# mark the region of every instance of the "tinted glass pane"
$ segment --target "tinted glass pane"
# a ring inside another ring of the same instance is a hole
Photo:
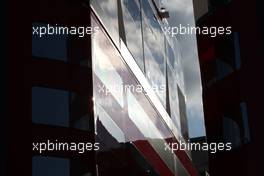
[[[76,93],[63,90],[54,89],[50,88],[38,87],[32,87],[32,123],[51,125],[67,127],[72,127],[77,129],[89,131],[92,125],[92,120],[88,112],[88,98],[85,96],[81,96]]]
[[[70,161],[67,159],[58,158],[52,157],[48,157],[36,156],[32,158],[32,176],[70,176]]]
[[[43,58],[47,58],[51,59],[64,61],[66,62],[68,57],[67,54],[67,35],[44,35],[41,37],[38,35],[32,35],[32,56]],[[45,24],[38,23],[34,23],[33,22],[32,27],[39,27],[43,26],[47,27],[47,25]]]
[[[54,157],[34,156],[32,159],[32,176],[92,176],[91,167],[92,169],[91,164],[89,161],[83,160],[71,159]]]
[[[32,90],[32,121],[35,123],[54,125],[68,127],[69,125],[69,92],[67,91],[60,90],[47,88],[39,87],[33,87]]]

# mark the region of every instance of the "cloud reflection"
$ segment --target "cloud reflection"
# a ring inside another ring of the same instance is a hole
[[[201,79],[197,49],[196,36],[192,34],[193,35],[180,35],[176,36],[179,42],[181,53],[182,58],[180,60],[182,64],[183,68],[184,80],[184,85],[187,102],[187,111],[189,131],[189,136],[192,138],[196,137],[205,136],[204,116],[203,111],[202,94]],[[170,26],[178,26],[181,24],[184,26],[190,25],[195,27],[195,22],[193,12],[193,4],[192,0],[165,0],[165,7],[169,10],[170,14],[169,22]]]

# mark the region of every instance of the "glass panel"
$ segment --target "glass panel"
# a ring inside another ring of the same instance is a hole
[[[133,144],[139,142],[152,147],[156,154],[162,158],[163,164],[167,165],[173,173],[174,167],[174,163],[173,156],[169,150],[164,151],[164,147],[165,139],[171,138],[172,134],[162,120],[147,98],[144,91],[140,86],[133,75],[126,66],[116,49],[104,33],[101,31],[93,36],[92,41],[93,61],[94,99],[96,103],[95,113],[96,111],[96,140],[100,142],[101,146],[101,150],[97,153],[99,174],[104,175],[110,174],[119,175],[144,175],[147,173],[152,173],[151,169],[145,170],[146,167],[135,165],[128,165],[132,162],[132,158],[127,150],[126,145]],[[119,80],[117,85],[118,86],[122,86],[122,91],[123,103],[122,107],[119,101],[121,101],[111,91],[106,94],[104,91],[98,88],[103,86],[107,87],[116,82],[110,81],[103,81],[105,75],[102,70],[112,70],[107,73],[107,77],[118,77],[114,80]],[[107,63],[107,67],[100,67],[103,63]],[[152,159],[148,158],[147,162],[154,163]],[[97,26],[96,22],[92,20],[92,25]],[[141,153],[144,158],[147,153]],[[119,81],[122,85],[119,85]],[[136,172],[138,174],[132,174]]]
[[[178,96],[177,87],[177,83],[176,79],[175,74],[170,67],[169,65],[168,68],[168,72],[169,90],[169,99],[170,105],[171,117],[174,124],[178,131],[180,131],[180,122],[179,105]]]
[[[32,176],[92,176],[91,167],[91,162],[84,159],[85,160],[74,159],[62,158],[54,157],[34,156],[32,159]]]
[[[161,101],[165,108],[166,106],[166,90],[165,63],[164,52],[165,54],[164,37],[164,36],[157,20],[148,1],[142,1],[142,9],[144,13],[142,14],[143,32],[144,47],[145,55],[145,61],[146,75],[151,85],[156,92]]]
[[[88,112],[88,98],[85,96],[81,96],[77,93],[68,91],[49,88],[39,87],[32,87],[32,122],[39,124],[52,125],[65,127],[69,127],[71,126],[77,129],[88,131],[91,130],[92,120]]]
[[[100,105],[96,105],[97,119],[96,118],[97,128],[98,128],[100,122],[100,126],[106,129],[111,135],[114,139],[115,140],[119,143],[124,143],[125,141],[125,136],[121,129],[118,126],[113,120]]]
[[[124,106],[123,97],[123,83],[122,79],[110,61],[112,56],[117,53],[110,50],[106,50],[106,48],[112,47],[111,43],[107,42],[105,42],[105,36],[103,35],[95,35],[93,39],[93,52],[93,57],[96,58],[109,58],[107,59],[95,59],[94,62],[94,71],[95,73],[102,83],[102,85],[98,85],[97,89],[106,94],[107,94],[111,93],[117,101],[122,108]]]
[[[70,176],[70,163],[69,159],[58,158],[54,157],[48,157],[36,156],[32,158],[32,176]]]
[[[54,125],[68,127],[69,125],[69,92],[67,91],[53,89],[40,87],[33,87],[32,90],[32,119],[33,123],[36,123]]]
[[[123,90],[117,90],[119,86],[119,88],[123,89],[123,81],[121,77],[120,72],[122,72],[121,68],[117,65],[115,61],[118,56],[118,52],[116,52],[114,47],[101,30],[93,36],[92,41],[93,68],[94,92],[94,99],[96,103],[95,110],[95,126],[96,142],[100,142],[100,150],[96,152],[98,170],[98,174],[103,176],[114,175],[127,175],[129,169],[126,157],[127,157],[124,146],[125,140],[125,136],[123,132],[123,123],[125,115],[123,109],[124,103]],[[92,25],[97,27],[96,23],[92,18]],[[116,89],[113,87],[116,86]]]
[[[65,35],[44,35],[41,37],[38,35],[36,35],[32,34],[32,56],[43,58],[47,58],[57,60],[63,61],[67,62],[68,58],[67,53],[67,43],[68,37],[65,33]],[[32,26],[34,28],[43,26],[47,27],[47,25],[46,24],[38,23],[33,23]]]
[[[179,106],[180,117],[181,125],[181,131],[182,135],[187,142],[189,138],[188,130],[188,127],[186,107],[186,100],[184,95],[179,87],[178,86],[178,90]]]
[[[166,50],[167,48],[166,52],[168,52],[166,54],[170,65],[174,70],[176,63],[177,65],[177,59],[174,53],[174,49],[172,47],[169,43],[170,42],[166,41]]]
[[[91,4],[95,11],[97,13],[105,27],[106,27],[107,31],[110,35],[112,40],[119,46],[119,38],[118,19],[118,13],[117,4],[117,0],[91,0]]]
[[[134,57],[137,63],[143,72],[144,72],[143,50],[142,38],[141,21],[141,15],[139,1],[135,0],[122,0],[123,10],[123,19],[125,28],[125,32],[126,42],[128,48]]]

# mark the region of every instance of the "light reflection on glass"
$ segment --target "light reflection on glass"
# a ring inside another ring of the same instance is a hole
[[[121,129],[118,126],[112,119],[105,111],[100,105],[96,105],[97,110],[98,114],[96,115],[98,115],[98,119],[97,120],[101,121],[102,124],[115,139],[120,143],[125,142],[125,136]]]
[[[116,71],[110,61],[111,53],[111,51],[107,51],[107,50],[109,43],[106,43],[103,35],[96,35],[94,36],[93,45],[93,57],[97,59],[94,59],[94,72],[106,87],[100,86],[101,87],[96,87],[96,89],[100,89],[101,93],[105,93],[106,94],[110,93],[113,95],[120,105],[122,107],[124,106],[123,97],[123,91],[121,91],[123,87],[123,83],[122,79]],[[104,59],[104,58],[108,58],[109,59]]]
[[[164,92],[164,86],[166,86],[165,60],[164,55],[165,49],[164,40],[164,36],[162,32],[161,28],[156,18],[153,13],[152,9],[148,1],[142,1],[142,9],[143,13],[142,13],[143,35],[144,45],[145,61],[146,75],[152,87],[158,87],[156,93],[160,99],[164,107],[166,106],[166,89]]]
[[[143,49],[142,40],[141,22],[141,18],[140,16],[141,14],[139,5],[137,2],[139,1],[131,0],[122,0],[123,10],[123,19],[125,30],[125,37],[126,37],[125,41],[128,47],[142,71],[144,72]]]
[[[112,38],[118,46],[119,37],[118,26],[118,18],[117,1],[115,0],[93,0],[89,3],[91,3],[91,5],[95,10],[95,11],[99,17],[102,21],[105,27],[106,27]]]
[[[176,128],[180,130],[181,129],[180,124],[179,104],[178,97],[177,86],[176,77],[175,79],[175,74],[170,67],[171,66],[168,66],[168,70],[169,88],[169,95],[171,115],[172,120],[176,127]]]

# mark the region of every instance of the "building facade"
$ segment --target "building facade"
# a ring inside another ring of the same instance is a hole
[[[199,55],[203,86],[203,92],[206,132],[208,142],[231,142],[233,147],[232,151],[219,152],[209,155],[209,167],[210,175],[214,176],[221,175],[259,175],[261,167],[258,162],[257,159],[261,152],[258,147],[258,141],[261,129],[261,120],[258,114],[262,111],[260,106],[263,95],[260,93],[262,89],[262,85],[256,85],[256,80],[262,69],[263,61],[263,57],[261,41],[261,36],[263,36],[263,31],[260,27],[263,20],[261,16],[257,16],[257,9],[262,8],[261,4],[256,1],[252,1],[248,3],[235,0],[227,1],[222,1],[212,0],[207,4],[208,8],[197,20],[197,26],[232,26],[232,35],[226,36],[219,36],[215,38],[211,38],[207,36],[198,36]],[[246,24],[243,19],[250,19]]]
[[[16,70],[12,73],[10,85],[14,94],[9,97],[14,101],[9,104],[16,110],[11,112],[10,123],[15,125],[11,127],[9,144],[11,147],[9,151],[10,156],[9,165],[14,167],[8,170],[11,175],[19,174],[38,176],[50,175],[79,176],[139,175],[168,176],[173,175],[188,176],[195,176],[201,174],[193,161],[192,152],[185,150],[171,150],[170,144],[182,142],[189,143],[190,139],[189,132],[187,107],[189,102],[186,100],[185,83],[180,45],[176,38],[171,38],[164,34],[163,27],[169,25],[167,20],[168,14],[164,9],[161,2],[154,0],[103,0],[81,1],[49,0],[44,2],[32,3],[25,14],[32,29],[47,30],[43,36],[31,34],[23,30],[26,34],[19,37],[25,46],[19,49],[24,53],[23,58],[17,61],[17,53],[13,53],[11,62]],[[58,143],[69,144],[77,144],[90,143],[88,152],[80,151],[81,145],[77,145],[69,150],[65,147],[61,150],[56,150]],[[90,26],[91,34],[80,36],[80,28]],[[75,32],[66,34],[52,35],[61,29],[66,30],[73,29],[74,26]],[[39,151],[33,146],[43,144],[47,147],[52,146],[50,150]],[[16,151],[16,146],[22,145],[22,153]],[[30,54],[26,52],[27,46],[32,46]],[[12,26],[17,27],[19,23]],[[14,37],[12,41],[18,40]]]

